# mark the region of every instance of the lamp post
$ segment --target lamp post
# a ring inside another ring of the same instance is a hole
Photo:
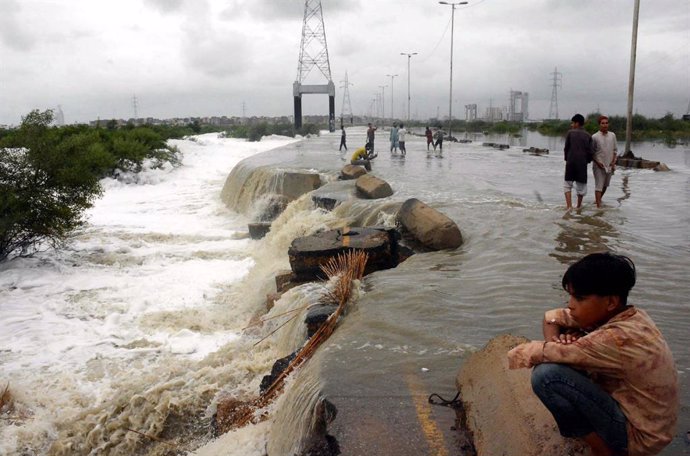
[[[384,123],[385,121],[385,89],[388,85],[379,85],[381,86],[377,86],[381,89],[381,105],[382,117]]]
[[[635,0],[634,6],[632,36],[629,79],[627,109],[626,132],[626,138],[624,156],[631,152],[630,148],[632,135],[633,99],[635,74],[637,35],[639,12],[639,8],[640,4],[639,0]]]
[[[393,75],[389,74],[385,75],[391,78],[391,119],[393,120],[395,119],[394,114],[394,89],[393,91],[394,85],[394,78],[398,76],[398,74]]]
[[[417,54],[416,52],[412,53],[405,53],[401,52],[400,54],[408,57],[408,66],[407,70],[408,82],[407,106],[407,120],[409,124],[410,118],[410,61],[412,56]]]
[[[451,138],[452,128],[452,93],[453,71],[453,53],[454,21],[454,17],[455,7],[459,5],[464,5],[469,3],[467,1],[457,2],[453,2],[439,1],[439,4],[450,5],[452,9],[451,30],[450,62],[450,81],[449,120],[448,137]]]

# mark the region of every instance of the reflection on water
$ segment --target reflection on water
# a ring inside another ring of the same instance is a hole
[[[623,175],[621,185],[621,189],[624,195],[616,199],[621,206],[622,201],[629,199],[631,195],[631,192],[629,184],[629,175],[625,174],[627,175]]]
[[[557,223],[560,229],[555,239],[556,243],[554,251],[548,255],[554,258],[563,264],[570,264],[587,254],[604,251],[615,250],[615,246],[610,245],[617,238],[619,234],[612,224],[603,219],[604,211],[599,211],[591,215],[582,215],[577,213],[567,212],[563,217],[562,221]]]

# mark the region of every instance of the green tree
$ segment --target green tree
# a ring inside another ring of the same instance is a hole
[[[60,143],[60,135],[57,128],[49,127],[53,119],[52,111],[39,112],[35,110],[22,119],[20,127],[12,134],[4,137],[0,143],[0,260],[16,255],[29,254],[38,249],[57,245],[64,240],[69,233],[83,223],[82,216],[84,210],[91,206],[93,201],[101,192],[97,173],[107,167],[111,159],[106,151],[85,137],[75,138],[68,142]]]

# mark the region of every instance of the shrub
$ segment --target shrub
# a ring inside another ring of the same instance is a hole
[[[44,246],[54,246],[62,242],[69,233],[83,223],[81,216],[83,212],[101,192],[97,175],[92,170],[102,170],[109,162],[108,153],[102,148],[89,146],[85,149],[76,146],[78,140],[58,146],[59,133],[49,126],[52,121],[52,111],[33,111],[22,119],[22,124],[15,133],[4,138],[0,146],[0,260],[16,255],[26,255]]]

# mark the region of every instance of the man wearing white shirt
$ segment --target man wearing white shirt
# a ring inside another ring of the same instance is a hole
[[[406,151],[405,140],[407,132],[407,130],[405,129],[403,124],[401,122],[398,132],[398,141],[400,150],[402,155],[406,155]]]
[[[611,177],[615,169],[617,154],[617,141],[616,136],[613,132],[609,132],[609,121],[608,117],[603,115],[598,118],[599,127],[599,131],[592,136],[595,149],[592,168],[595,181],[595,200],[597,208],[601,207],[603,196],[610,183]]]

